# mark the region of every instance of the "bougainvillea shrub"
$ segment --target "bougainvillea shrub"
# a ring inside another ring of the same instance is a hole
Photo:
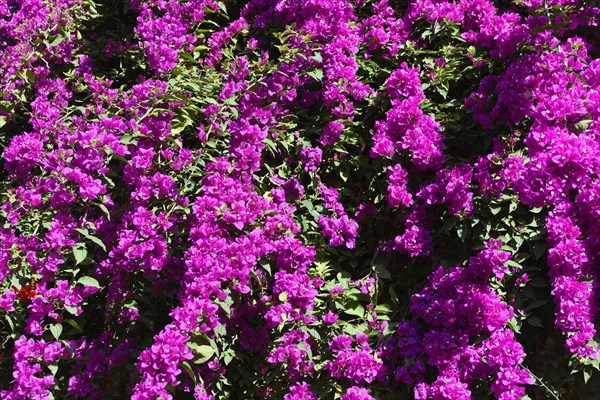
[[[7,400],[44,399],[280,399],[284,400],[499,399],[600,399],[599,308],[600,284],[600,3],[581,0],[278,0],[102,0],[0,0],[0,398]]]

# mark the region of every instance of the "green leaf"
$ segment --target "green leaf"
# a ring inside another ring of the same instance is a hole
[[[439,94],[445,99],[446,99],[448,94],[448,90],[446,88],[439,86],[436,88]]]
[[[15,331],[15,327],[14,323],[11,318],[10,315],[11,314],[5,314],[4,316],[9,326],[11,331],[13,332]]]
[[[533,245],[533,253],[536,259],[536,260],[540,260],[545,253],[547,249],[547,247],[546,243],[540,242],[537,243]]]
[[[197,382],[197,378],[196,375],[193,370],[191,366],[187,361],[183,361],[181,364],[182,367],[190,377],[196,385]]]
[[[224,310],[227,315],[231,315],[231,310],[230,306],[226,303],[222,301],[216,301],[216,303]]]
[[[548,301],[546,300],[534,300],[526,307],[525,311],[529,311],[533,309],[538,308],[546,304],[547,304]]]
[[[79,233],[86,237],[89,235],[89,231],[87,229],[79,228],[74,229]]]
[[[309,71],[307,74],[311,77],[320,82],[323,79],[324,75],[323,70],[319,68],[312,71]]]
[[[87,238],[102,248],[105,252],[107,251],[106,247],[102,241],[97,237],[92,235],[88,235]]]
[[[223,361],[225,365],[227,365],[232,361],[234,357],[232,353],[228,352],[223,355]]]
[[[550,283],[546,280],[542,278],[538,277],[536,277],[527,282],[527,285],[537,288],[547,287],[549,284]]]
[[[375,307],[374,311],[378,313],[379,314],[384,314],[391,313],[392,311],[391,307],[387,304],[380,304]]]
[[[108,220],[111,221],[111,216],[109,211],[105,205],[103,204],[98,204],[98,206],[104,213],[107,217]]]
[[[363,317],[364,315],[364,308],[360,303],[356,302],[352,302],[350,303],[349,303],[344,311],[346,314],[353,315],[359,317]]]
[[[578,133],[585,132],[583,131],[587,130],[590,125],[590,124],[594,121],[589,119],[587,120],[583,120],[575,124],[574,130]]]
[[[378,263],[374,265],[374,267],[375,271],[380,278],[385,279],[391,279],[391,274],[386,267],[385,264],[379,263]]]
[[[198,345],[192,342],[189,342],[188,345],[192,350],[195,355],[198,357],[194,360],[194,364],[201,364],[206,362],[213,357],[215,353],[214,349],[210,346],[206,345]]]
[[[73,247],[73,253],[76,261],[76,265],[81,263],[87,256],[87,250],[84,243],[79,243],[74,246]]]
[[[521,325],[519,321],[514,317],[512,317],[508,322],[508,327],[516,333],[520,333],[520,329]]]
[[[71,319],[65,319],[64,322],[68,324],[75,329],[80,332],[82,332],[82,330],[78,323],[75,320]]]
[[[529,325],[537,327],[544,328],[543,324],[540,318],[536,316],[532,316],[527,318],[527,321]]]
[[[78,308],[73,306],[64,305],[64,309],[68,312],[73,315],[76,315],[78,311]]]
[[[269,262],[265,260],[261,260],[259,263],[259,264],[262,268],[263,269],[270,275],[272,275],[271,267]]]
[[[490,207],[490,210],[493,215],[496,215],[502,211],[502,206],[500,205],[501,206]]]
[[[173,135],[177,135],[184,131],[187,125],[184,123],[175,123],[172,125],[171,134]]]
[[[25,76],[27,81],[30,82],[34,82],[36,79],[36,74],[33,70],[29,69],[28,69],[24,71],[24,76]]]
[[[63,330],[63,328],[61,324],[52,324],[54,325],[50,325],[50,331],[56,340],[59,340],[59,338]]]
[[[524,296],[533,300],[536,300],[536,296],[535,292],[531,287],[527,286],[526,286],[521,289],[521,290]]]
[[[219,325],[213,329],[214,332],[216,336],[226,336],[227,332],[226,328],[222,325]]]
[[[75,230],[85,237],[87,239],[91,241],[99,246],[106,252],[107,250],[105,244],[97,237],[93,235],[91,235],[87,229],[76,228]]]
[[[53,47],[59,45],[65,38],[64,36],[60,35],[52,35],[48,37],[49,41],[48,43],[50,47]]]
[[[119,141],[120,143],[125,145],[135,143],[136,141],[136,137],[135,139],[133,135],[125,134],[127,135],[123,135]]]
[[[58,370],[58,365],[54,363],[47,365],[48,369],[49,369],[53,376],[55,376]]]
[[[100,284],[99,283],[95,278],[87,276],[82,276],[84,277],[79,278],[77,282],[78,283],[82,284],[82,285],[91,287],[100,288]]]

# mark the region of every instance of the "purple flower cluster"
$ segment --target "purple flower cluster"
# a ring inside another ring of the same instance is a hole
[[[388,168],[388,180],[389,178],[387,199],[389,206],[395,208],[399,206],[408,207],[412,204],[413,200],[411,195],[407,190],[406,185],[408,181],[407,176],[407,172],[402,168],[400,164]]]
[[[411,68],[404,62],[399,68],[391,74],[386,83],[386,92],[390,97],[392,108],[387,112],[385,121],[378,121],[375,125],[373,137],[374,144],[371,150],[371,157],[386,156],[390,157],[407,150],[415,167],[420,170],[429,168],[436,169],[442,164],[444,158],[441,148],[443,137],[439,132],[440,128],[433,118],[427,115],[421,110],[420,105],[425,98],[419,77],[419,72],[417,68]]]
[[[377,377],[382,367],[382,363],[373,352],[368,343],[368,339],[367,335],[357,333],[355,339],[347,335],[341,335],[334,337],[330,343],[330,347],[335,356],[334,361],[329,362],[325,367],[330,373],[332,377],[337,379],[346,378],[356,383],[372,383]]]
[[[182,3],[178,1],[140,1],[134,0],[131,7],[139,14],[137,18],[138,24],[135,30],[140,39],[139,45],[143,47],[149,66],[159,74],[172,69],[176,66],[179,60],[179,52],[188,48],[194,48],[198,39],[190,30],[191,26],[203,22],[207,9],[218,10],[218,3],[212,0],[199,0]]]
[[[473,208],[472,202],[473,194],[469,188],[472,177],[472,168],[468,165],[441,170],[436,173],[436,182],[423,187],[416,196],[423,200],[425,204],[429,205],[436,204],[447,204],[449,213],[456,215],[463,213],[468,214],[472,212]]]
[[[333,247],[345,246],[350,249],[355,246],[355,239],[358,233],[358,223],[347,215],[343,205],[338,200],[339,194],[336,188],[329,188],[323,185],[319,185],[319,190],[323,199],[326,209],[331,211],[334,215],[333,217],[321,216],[318,221],[319,224],[322,228],[322,234],[329,238],[329,245]]]
[[[514,333],[507,325],[515,313],[487,283],[492,275],[501,280],[506,270],[505,264],[511,254],[500,250],[501,241],[489,241],[486,249],[470,259],[467,266],[459,266],[447,269],[440,267],[429,278],[429,284],[412,298],[411,310],[415,319],[412,324],[403,323],[397,331],[398,352],[403,362],[396,372],[396,378],[408,383],[415,383],[415,399],[445,399],[471,398],[469,385],[473,380],[491,378],[494,395],[499,399],[521,399],[525,394],[524,385],[534,383],[529,373],[521,367],[525,354]],[[437,378],[433,383],[427,384],[424,377],[425,365],[434,366],[438,372]],[[482,336],[486,338],[482,341],[476,340]]]
[[[28,339],[23,336],[15,341],[15,350],[13,356],[16,360],[14,368],[13,377],[21,384],[14,390],[0,392],[3,398],[14,400],[25,398],[48,398],[51,394],[50,389],[55,383],[54,376],[48,370],[43,367],[45,363],[51,365],[60,359],[65,351],[62,345],[58,342],[48,343],[43,340]]]
[[[466,102],[482,125],[490,128],[496,124],[512,125],[527,121],[531,127],[523,135],[523,142],[527,147],[527,161],[520,156],[501,156],[502,170],[495,171],[495,175],[501,178],[497,183],[490,183],[491,174],[486,178],[479,172],[479,176],[498,189],[509,188],[517,192],[522,202],[533,207],[547,207],[550,211],[546,224],[548,231],[548,242],[551,246],[548,256],[553,297],[558,308],[555,325],[567,336],[566,347],[580,359],[596,359],[600,356],[590,343],[596,333],[593,320],[597,312],[597,268],[599,235],[593,220],[599,215],[597,198],[600,166],[594,154],[600,149],[597,119],[598,115],[598,62],[590,58],[587,44],[580,38],[574,37],[563,41],[548,30],[540,29],[547,21],[534,22],[540,31],[527,40],[537,51],[523,56],[511,63],[502,75],[486,78]],[[492,94],[497,95],[496,102],[488,101]]]

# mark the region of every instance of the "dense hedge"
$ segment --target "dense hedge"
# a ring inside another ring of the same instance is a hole
[[[597,1],[571,0],[388,0],[181,0],[0,0],[0,350],[0,398],[7,400],[42,399],[461,399],[600,399],[599,315],[600,223],[600,5]]]

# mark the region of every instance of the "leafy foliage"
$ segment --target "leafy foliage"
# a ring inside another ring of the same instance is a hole
[[[436,1],[236,1],[0,0],[0,146],[3,152],[0,173],[0,396],[4,399],[332,399],[595,398],[599,395],[598,310],[600,131],[600,65],[595,24],[600,11],[597,2],[538,0],[495,2],[486,0]]]

